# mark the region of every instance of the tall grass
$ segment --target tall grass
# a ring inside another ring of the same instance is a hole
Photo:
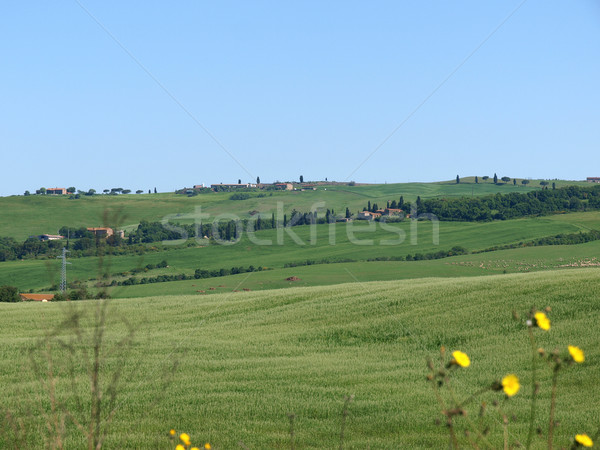
[[[106,448],[159,448],[170,428],[184,430],[217,448],[237,448],[240,441],[249,448],[290,448],[290,411],[294,411],[293,441],[296,448],[339,448],[341,440],[340,399],[349,394],[355,396],[344,423],[343,446],[349,448],[442,448],[448,441],[432,419],[440,413],[423,376],[423,361],[442,347],[468,349],[473,364],[468,373],[458,372],[454,384],[458,396],[467,397],[501,373],[528,374],[530,344],[510,315],[510,310],[527,310],[532,303],[552,306],[553,327],[552,340],[541,334],[539,345],[549,349],[554,341],[576,343],[586,351],[586,364],[570,368],[556,399],[558,427],[554,430],[555,442],[567,442],[576,430],[597,425],[599,350],[596,333],[590,333],[600,318],[598,269],[447,280],[424,280],[357,283],[329,287],[293,288],[282,291],[233,293],[203,297],[187,296],[113,300],[111,305],[137,328],[126,366],[132,371],[121,377],[119,407],[103,440]],[[23,350],[40,339],[45,329],[58,322],[68,304],[0,304],[0,328],[12,330],[1,338],[0,396],[4,409],[12,411],[12,418],[29,418],[22,394],[37,395],[35,378],[22,363]],[[517,435],[527,434],[530,392],[523,392],[513,398],[511,429]],[[541,372],[536,427],[547,425],[552,377]],[[27,446],[43,447],[45,420],[25,424]],[[106,328],[106,348],[111,348],[126,336],[128,327],[118,320]],[[181,362],[174,382],[165,388],[161,368],[175,355]],[[84,434],[69,427],[64,440],[74,448],[85,446]],[[499,439],[490,441],[494,447],[502,447],[502,421],[488,420],[491,436],[500,430]],[[98,303],[91,301],[77,304],[90,319]],[[118,359],[108,356],[103,366],[114,371]],[[59,380],[56,393],[63,395],[71,389]],[[90,334],[93,321],[81,321],[82,327]],[[532,448],[546,445],[534,436]],[[494,397],[481,398],[490,406]]]

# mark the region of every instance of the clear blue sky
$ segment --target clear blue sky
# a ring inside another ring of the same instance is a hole
[[[2,166],[0,195],[18,194],[41,187],[113,188],[172,190],[201,183],[254,181],[258,175],[263,182],[303,178],[373,182],[435,181],[470,175],[579,179],[600,174],[600,3],[596,0],[562,1],[522,0],[508,1],[223,1],[139,2],[68,0],[56,2],[3,2],[0,11],[1,94],[0,135]]]

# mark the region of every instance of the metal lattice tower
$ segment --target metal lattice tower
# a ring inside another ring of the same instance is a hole
[[[61,276],[60,290],[62,294],[63,293],[65,292],[67,287],[66,274],[66,265],[71,263],[66,261],[66,255],[69,251],[65,248],[63,247],[62,255],[57,257],[58,259],[62,259]]]

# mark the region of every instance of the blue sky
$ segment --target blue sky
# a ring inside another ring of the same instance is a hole
[[[122,188],[167,191],[195,184],[220,182],[294,180],[302,174],[306,180],[380,182],[433,181],[471,175],[577,179],[600,175],[600,4],[597,0],[563,1],[304,1],[229,1],[133,2],[77,0],[53,2],[3,2],[0,11],[1,96],[0,139],[3,171],[0,180],[0,195],[21,194],[41,187]]]

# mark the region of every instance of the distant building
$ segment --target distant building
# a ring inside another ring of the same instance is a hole
[[[45,302],[50,301],[54,298],[54,294],[19,294],[20,297],[22,301],[38,301]]]
[[[358,213],[357,218],[363,220],[373,220],[377,218],[381,217],[381,213],[366,211],[362,211]]]
[[[195,185],[194,184],[193,189],[203,189],[205,187],[204,184],[200,184],[199,185]]]
[[[65,195],[67,194],[67,190],[64,188],[47,188],[46,190],[46,194],[49,195]]]
[[[111,236],[115,233],[113,229],[108,227],[94,227],[90,228],[86,229],[91,232],[97,237],[107,238]],[[124,231],[122,230],[118,230],[117,229],[116,234],[122,238],[124,238]]]
[[[222,183],[218,184],[211,184],[211,189],[216,190],[226,190],[230,189],[247,188],[256,188],[257,186],[256,184],[248,183],[240,183],[242,184],[234,183],[230,184],[226,183]]]
[[[398,216],[403,215],[403,210],[401,209],[391,208],[387,208],[383,211],[383,215],[390,216]]]
[[[587,177],[587,182],[598,183],[600,183],[600,177]]]
[[[290,183],[274,183],[273,186],[274,186],[278,189],[287,190],[293,190],[293,185]]]

